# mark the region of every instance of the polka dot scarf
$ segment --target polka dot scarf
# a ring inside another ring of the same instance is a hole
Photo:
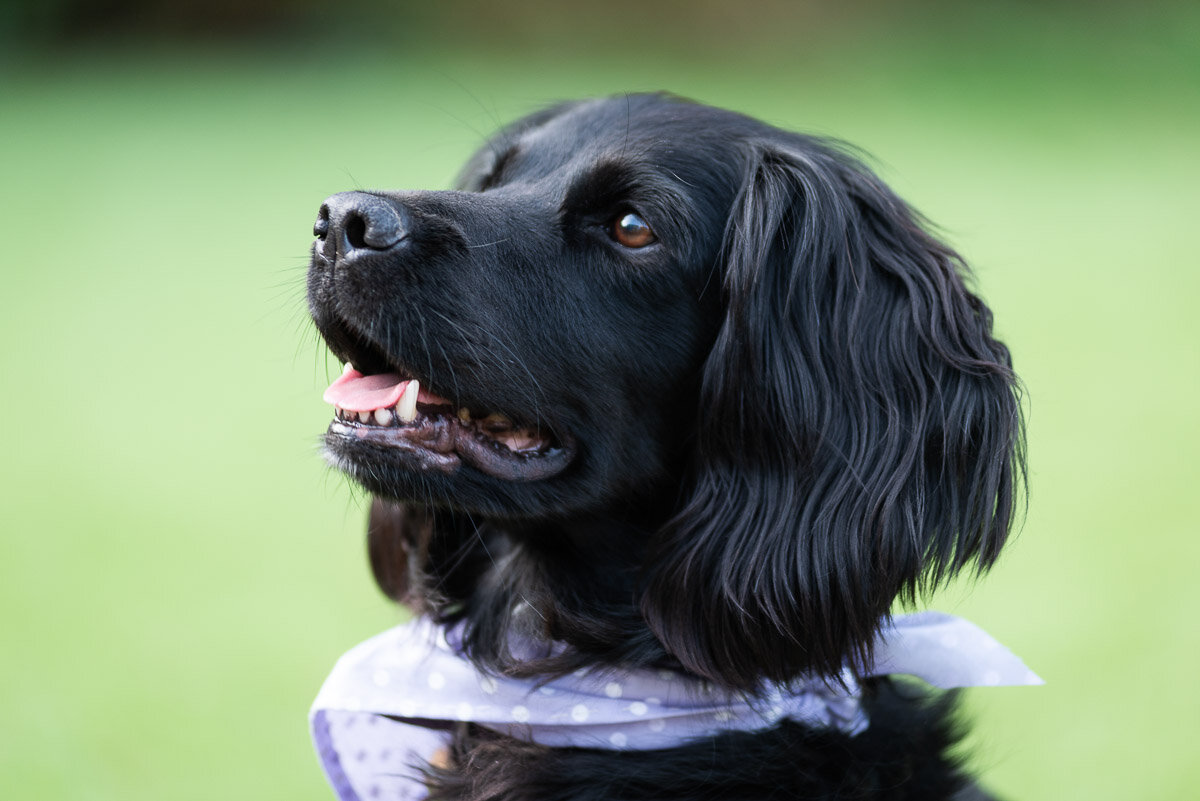
[[[457,630],[447,630],[421,618],[382,633],[353,648],[340,659],[315,700],[310,713],[311,730],[322,766],[340,801],[425,798],[425,789],[419,769],[447,744],[452,723],[466,720],[508,735],[547,746],[613,749],[661,749],[729,730],[753,731],[769,728],[785,718],[817,727],[833,727],[854,735],[869,726],[850,670],[834,681],[816,677],[780,684],[765,684],[757,694],[732,693],[695,678],[670,671],[584,670],[545,683],[483,674],[461,654]],[[1041,684],[1041,680],[1009,651],[972,623],[948,615],[928,612],[896,618],[879,636],[874,664],[863,675],[913,674],[940,688],[1010,684]]]

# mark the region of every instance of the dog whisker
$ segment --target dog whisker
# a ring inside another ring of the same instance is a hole
[[[484,243],[466,245],[470,249],[474,249],[492,247],[511,241],[511,237],[506,237],[506,238]]]

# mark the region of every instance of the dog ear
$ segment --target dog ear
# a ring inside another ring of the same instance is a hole
[[[702,376],[699,429],[691,469],[692,489],[677,515],[651,542],[642,607],[651,629],[688,670],[730,686],[752,688],[762,677],[781,681],[805,670],[835,674],[846,664],[867,664],[873,637],[898,595],[907,600],[966,567],[989,568],[1007,537],[1024,468],[1020,398],[1008,351],[992,337],[990,311],[963,285],[966,269],[957,255],[927,233],[916,214],[856,160],[820,140],[800,138],[756,145],[727,226],[723,247],[725,316]]]
[[[494,564],[493,559],[504,552],[505,544],[495,540],[492,530],[477,526],[469,515],[460,516],[446,510],[438,511],[421,505],[401,503],[373,496],[368,518],[367,543],[369,561],[376,583],[387,597],[408,607],[413,613],[426,615],[442,622],[461,614],[462,605],[478,590],[482,574]]]
[[[367,536],[368,558],[376,582],[386,596],[397,602],[404,602],[409,592],[409,545],[404,536],[404,529],[408,513],[406,507],[373,497],[368,517]]]

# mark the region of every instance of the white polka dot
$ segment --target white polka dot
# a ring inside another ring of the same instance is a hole
[[[442,689],[445,685],[446,681],[444,676],[441,673],[433,672],[429,674],[427,681],[430,688],[436,690]]]
[[[466,702],[460,702],[456,708],[456,716],[461,721],[468,721],[473,717],[474,711],[472,705]]]
[[[623,695],[623,690],[620,684],[616,682],[609,682],[605,688],[605,694],[610,698],[619,698]]]
[[[484,694],[493,695],[497,692],[498,684],[494,678],[490,676],[483,676],[479,681],[479,685]]]
[[[588,707],[583,704],[576,704],[571,710],[571,718],[577,722],[583,722],[587,720],[590,713]]]
[[[373,674],[373,681],[376,686],[383,687],[390,683],[390,675],[386,670],[380,669]]]
[[[657,718],[649,721],[648,725],[652,732],[661,732],[665,729],[666,723],[663,719]]]
[[[511,715],[514,720],[521,723],[529,721],[530,716],[530,712],[524,705],[518,705],[511,709]]]
[[[992,686],[998,685],[1001,680],[1001,675],[998,671],[990,670],[983,675],[982,680],[985,685]]]
[[[611,744],[619,748],[622,748],[626,746],[628,741],[626,735],[620,732],[616,732],[610,736],[609,740]]]
[[[641,701],[637,701],[630,704],[628,708],[631,713],[636,716],[644,716],[648,710],[647,705]]]

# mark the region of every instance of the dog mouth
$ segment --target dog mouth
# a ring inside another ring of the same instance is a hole
[[[510,481],[531,481],[547,478],[562,472],[572,460],[574,448],[569,440],[563,441],[539,427],[522,426],[502,414],[492,411],[479,412],[457,404],[422,387],[419,380],[396,372],[364,374],[348,363],[342,375],[325,391],[323,399],[334,407],[335,418],[327,431],[328,445],[365,443],[400,457],[409,466],[422,470],[452,473],[465,464],[487,475]]]

